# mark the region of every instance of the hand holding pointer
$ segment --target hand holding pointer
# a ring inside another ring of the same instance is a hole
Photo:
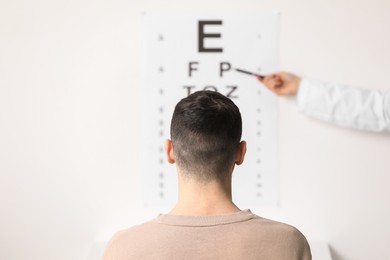
[[[255,73],[236,68],[235,70],[238,72],[243,73],[254,76],[270,90],[278,95],[297,95],[298,88],[300,81],[300,77],[283,71],[263,76]]]
[[[282,72],[279,72],[267,75],[264,77],[257,77],[258,80],[262,83],[270,90],[278,95],[296,95],[297,93],[299,84],[301,79],[297,76],[296,75],[281,71]]]

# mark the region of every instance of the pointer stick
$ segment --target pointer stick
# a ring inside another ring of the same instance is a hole
[[[235,69],[236,71],[242,73],[247,74],[253,76],[255,76],[261,79],[262,81],[265,77],[265,76],[251,72],[244,70],[236,68]]]

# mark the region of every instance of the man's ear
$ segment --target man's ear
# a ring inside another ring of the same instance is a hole
[[[175,162],[175,160],[173,150],[173,145],[171,140],[170,139],[166,139],[164,143],[164,147],[167,160],[170,164],[174,164]]]
[[[238,165],[242,164],[243,163],[246,152],[247,146],[245,141],[241,141],[237,147],[236,154],[235,164]]]

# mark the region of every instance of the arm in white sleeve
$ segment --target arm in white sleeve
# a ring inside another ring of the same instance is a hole
[[[309,116],[328,122],[334,123],[341,126],[354,128],[363,130],[376,131],[390,131],[390,90],[383,93],[377,90],[373,90],[363,89],[316,81],[306,79],[302,79],[300,83],[297,96],[298,106],[303,113]]]

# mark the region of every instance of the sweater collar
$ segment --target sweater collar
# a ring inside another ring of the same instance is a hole
[[[200,216],[190,216],[180,215],[164,214],[160,214],[157,218],[157,222],[162,224],[178,226],[211,226],[228,224],[233,223],[246,221],[255,217],[257,217],[248,209],[235,213],[222,215]]]

